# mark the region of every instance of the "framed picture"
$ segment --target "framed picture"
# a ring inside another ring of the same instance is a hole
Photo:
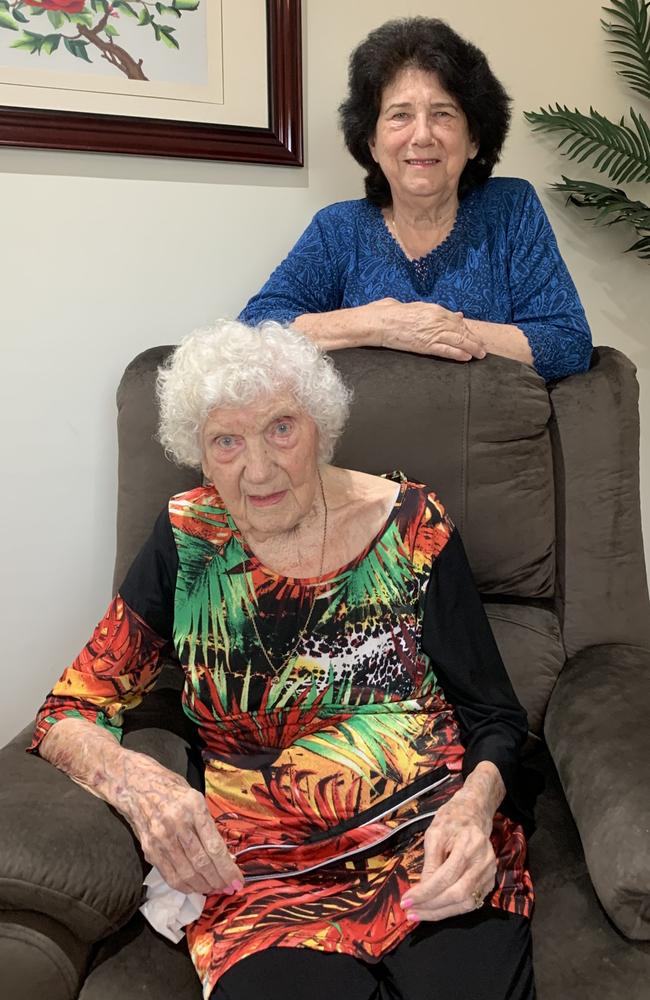
[[[303,166],[301,19],[301,0],[112,0],[0,0],[0,145],[223,160]]]

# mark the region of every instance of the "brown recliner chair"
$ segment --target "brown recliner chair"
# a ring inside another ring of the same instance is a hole
[[[460,528],[496,638],[516,689],[530,716],[529,760],[547,775],[529,855],[539,899],[533,924],[539,1000],[648,1000],[650,993],[650,619],[639,514],[637,385],[632,364],[617,351],[602,347],[595,351],[590,372],[549,387],[528,367],[497,357],[462,365],[377,349],[342,350],[333,357],[356,392],[353,414],[335,458],[339,464],[375,472],[398,468],[433,487]],[[0,752],[0,1000],[104,1000],[117,995],[123,1000],[198,1000],[201,993],[184,945],[173,946],[155,934],[137,914],[145,865],[129,828],[113,811],[42,760],[25,754],[29,727]],[[120,451],[117,584],[169,495],[197,484],[198,475],[170,465],[155,441],[154,372],[169,348],[156,348],[138,356],[127,369],[118,392]],[[124,741],[185,774],[192,733],[179,708],[180,668],[170,662],[154,692],[126,717]],[[53,681],[65,664],[52,664]]]

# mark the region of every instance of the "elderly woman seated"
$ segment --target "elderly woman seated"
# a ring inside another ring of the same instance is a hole
[[[431,486],[334,467],[329,461],[348,412],[349,394],[329,359],[304,335],[271,322],[254,329],[232,321],[188,336],[159,375],[162,444],[179,463],[203,468],[206,485],[171,498],[89,643],[57,682],[40,712],[31,748],[116,809],[130,824],[146,856],[173,888],[207,895],[202,915],[186,929],[189,948],[207,998],[331,998],[370,1000],[380,987],[389,998],[520,1000],[534,996],[529,930],[532,896],[524,837],[512,796],[526,724],[490,632],[457,532]],[[205,770],[205,796],[153,759],[120,746],[120,719],[153,688],[164,648],[173,645],[185,674],[183,708],[198,730]]]

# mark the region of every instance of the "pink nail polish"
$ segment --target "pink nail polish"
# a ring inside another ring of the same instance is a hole
[[[402,899],[401,904],[402,908],[406,910],[407,909],[413,906],[413,902],[412,899]]]
[[[410,922],[419,922],[420,918],[414,913],[409,911],[406,915],[406,919]]]
[[[232,886],[233,885],[227,885],[222,891],[224,894],[229,895],[233,895],[235,891]]]
[[[238,892],[242,890],[244,887],[244,883],[240,880],[235,880],[232,884],[233,890],[234,892]]]

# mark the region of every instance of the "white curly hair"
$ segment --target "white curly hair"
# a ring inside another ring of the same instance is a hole
[[[290,327],[269,320],[253,328],[237,321],[221,319],[210,327],[199,329],[186,336],[158,372],[156,387],[160,410],[159,439],[167,454],[180,465],[200,469],[202,462],[201,433],[208,414],[216,407],[245,406],[264,397],[287,392],[292,394],[301,408],[314,420],[318,430],[320,461],[328,462],[347,419],[352,395],[329,358],[308,338]]]

